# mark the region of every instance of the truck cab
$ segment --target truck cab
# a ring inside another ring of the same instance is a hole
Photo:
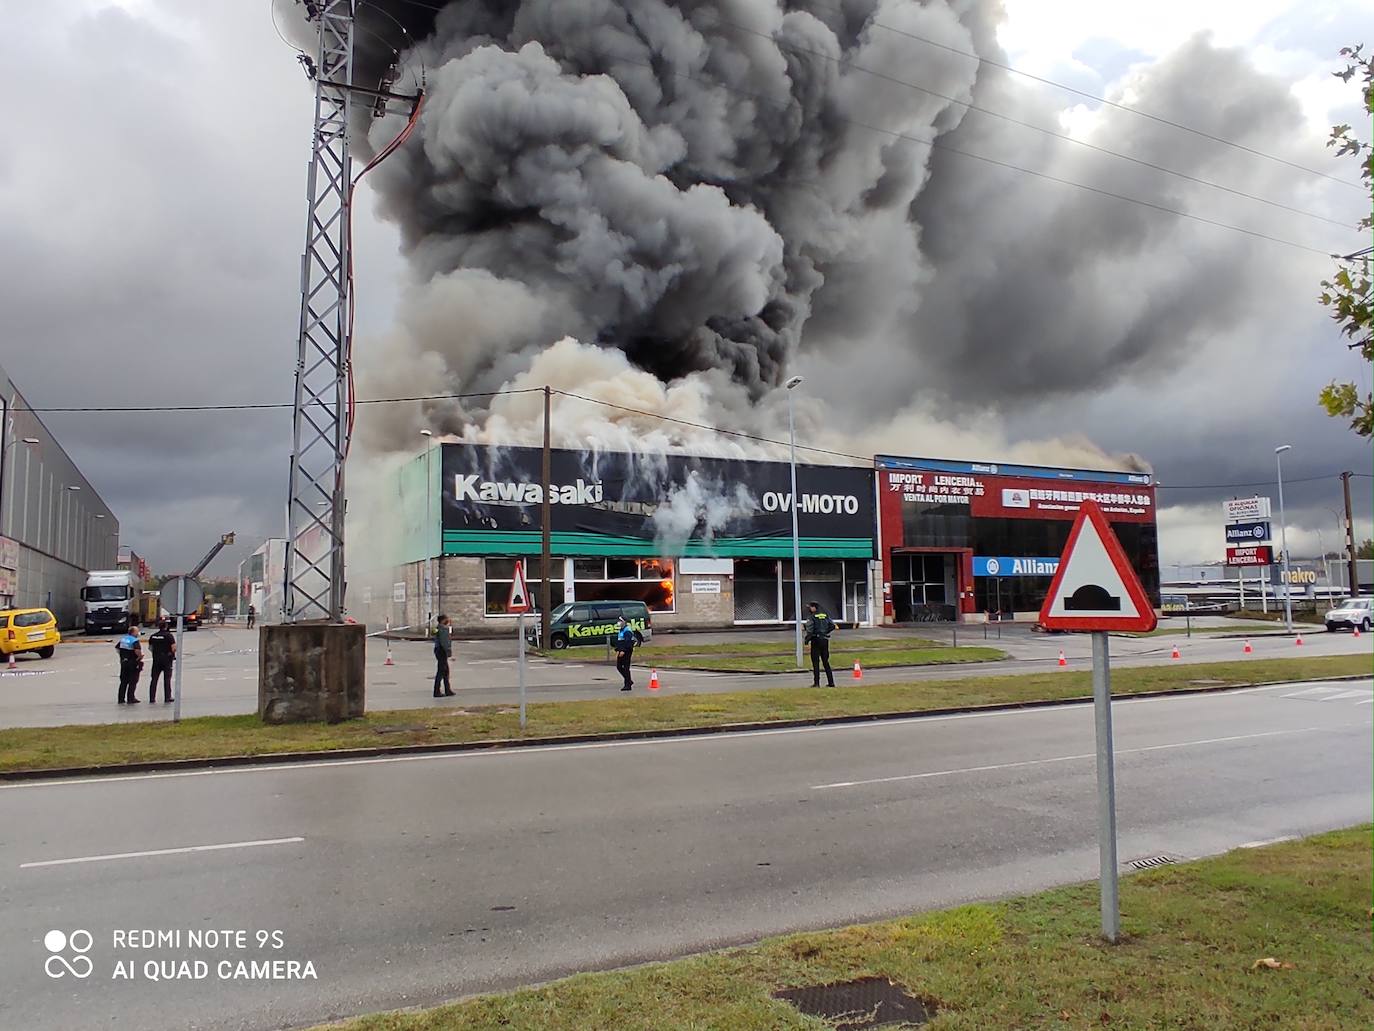
[[[125,632],[139,621],[141,586],[129,570],[99,570],[90,572],[81,594],[85,609],[84,628],[87,635]]]

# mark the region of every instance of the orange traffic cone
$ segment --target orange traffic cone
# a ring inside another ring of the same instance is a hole
[[[1068,665],[1064,651],[1061,649],[1059,652],[1057,665],[1060,667],[1065,667]]]
[[[1358,639],[1361,635],[1360,625],[1356,623],[1353,627],[1353,636]]]
[[[1253,650],[1251,643],[1248,639],[1244,642],[1243,653],[1245,654],[1251,654]]]
[[[648,686],[649,691],[657,691],[660,687],[659,677],[656,669],[651,669],[651,674]]]
[[[10,652],[8,656],[7,670],[12,671],[17,669],[16,655],[14,652]]]
[[[1295,642],[1295,646],[1303,646],[1304,642],[1300,632],[1299,632],[1296,638]]]
[[[857,681],[862,679],[862,672],[860,662],[856,660],[853,667],[852,678]]]
[[[1174,644],[1171,655],[1171,659],[1176,660],[1181,660],[1181,654],[1178,646]]]

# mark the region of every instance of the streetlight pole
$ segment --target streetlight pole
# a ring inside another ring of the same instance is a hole
[[[1291,449],[1292,445],[1282,445],[1275,448],[1277,472],[1277,481],[1280,509],[1282,560],[1282,568],[1284,584],[1284,602],[1286,631],[1291,634],[1293,630],[1291,599],[1291,578],[1288,548],[1286,538],[1286,521],[1282,475],[1282,454]]]
[[[794,591],[795,656],[796,667],[800,669],[803,663],[803,641],[801,607],[801,576],[800,563],[797,476],[793,392],[803,381],[802,376],[792,376],[785,384],[788,402],[790,456],[792,543]]]
[[[426,556],[426,588],[425,592],[426,618],[425,628],[427,638],[431,633],[431,627],[433,619],[433,600],[434,592],[432,547],[430,541],[432,494],[432,430],[422,428],[421,433],[426,442],[426,507],[424,525],[424,533]]]

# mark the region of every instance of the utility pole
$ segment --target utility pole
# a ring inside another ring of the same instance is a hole
[[[542,532],[540,604],[541,616],[541,649],[547,652],[550,647],[552,557],[551,552],[551,389],[547,384],[543,389],[543,442],[541,472],[541,528]]]
[[[1345,535],[1348,560],[1349,586],[1348,593],[1350,597],[1358,597],[1360,589],[1356,546],[1353,527],[1353,514],[1351,492],[1351,479],[1353,474],[1350,470],[1340,474],[1343,485],[1345,516]]]

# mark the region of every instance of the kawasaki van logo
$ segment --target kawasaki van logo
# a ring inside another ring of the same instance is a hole
[[[583,624],[571,624],[568,629],[568,636],[573,639],[578,639],[609,636],[618,632],[615,622],[596,624],[591,623]],[[627,620],[629,628],[643,632],[646,627],[646,621],[641,618]]]
[[[480,480],[477,474],[455,476],[455,502],[469,501],[485,504],[512,505],[538,505],[543,503],[543,491],[540,483]],[[603,487],[600,481],[589,482],[579,477],[574,483],[565,485],[551,484],[549,492],[550,504],[581,505],[597,504],[603,502]]]

